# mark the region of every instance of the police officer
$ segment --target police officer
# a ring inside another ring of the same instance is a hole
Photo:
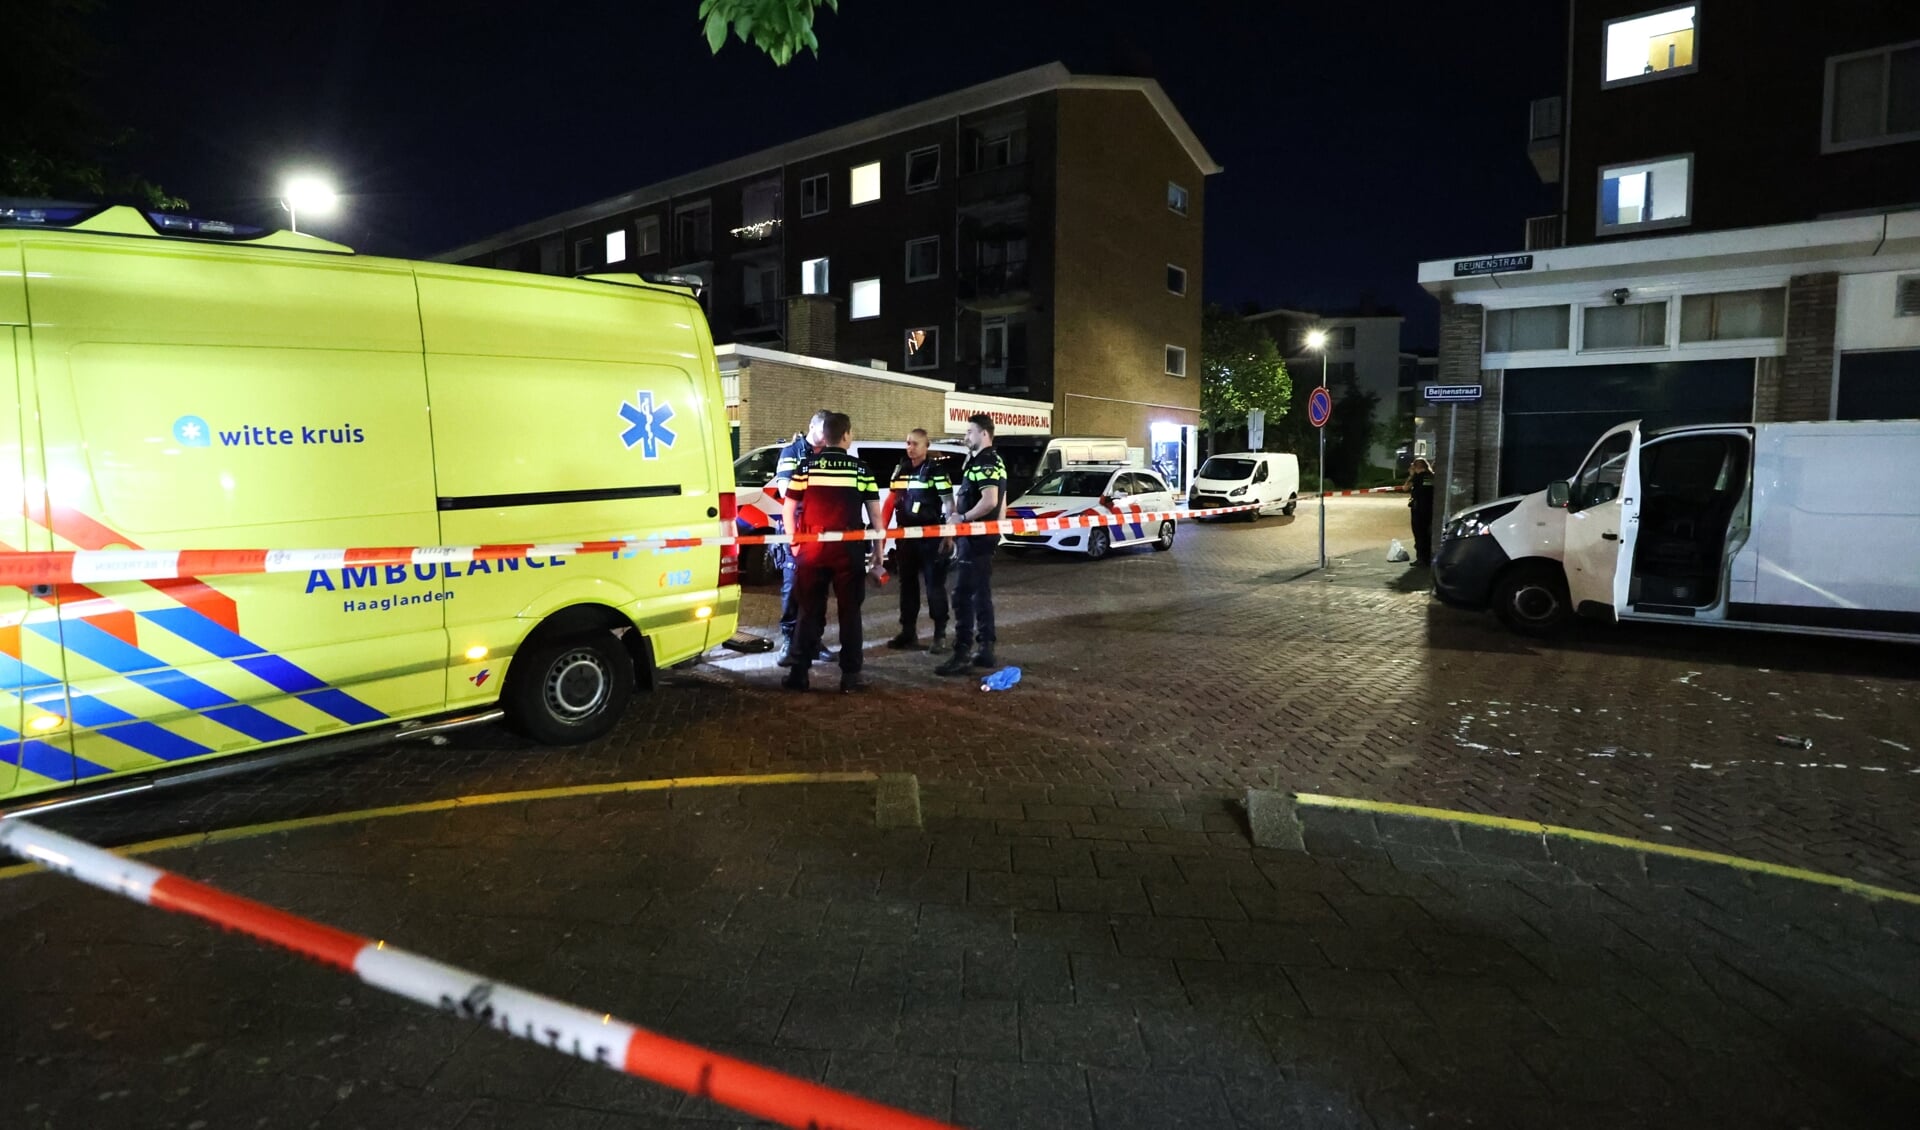
[[[900,633],[886,644],[892,650],[918,650],[917,625],[923,584],[934,632],[931,651],[935,655],[945,651],[949,607],[946,587],[949,548],[937,539],[903,538],[895,541],[895,571],[900,578]],[[946,520],[953,486],[943,468],[931,457],[929,435],[924,429],[915,428],[906,437],[906,458],[897,466],[883,510],[883,526],[918,527],[939,524]]]
[[[863,645],[861,610],[865,592],[866,542],[858,540],[807,542],[793,546],[797,563],[795,585],[799,616],[791,669],[781,685],[795,691],[809,690],[809,670],[823,634],[828,592],[833,595],[839,613],[841,692],[852,693],[867,689],[861,673]],[[787,529],[796,534],[861,531],[864,515],[877,530],[882,521],[877,484],[869,470],[846,451],[852,433],[848,416],[829,412],[822,425],[823,448],[805,458],[791,474],[783,503]],[[876,577],[885,578],[881,553],[873,553],[871,570]]]
[[[955,633],[953,654],[935,670],[940,675],[965,674],[969,668],[995,666],[994,646],[996,639],[991,587],[993,559],[999,536],[990,534],[957,538],[952,563]],[[1006,468],[994,446],[994,423],[989,415],[977,414],[970,417],[965,441],[971,453],[954,492],[954,522],[991,521],[999,516],[1008,476]],[[969,658],[969,651],[976,640],[976,624],[979,650]]]
[[[793,665],[792,651],[799,609],[795,595],[796,561],[792,545],[776,544],[768,547],[774,564],[780,568],[782,573],[780,626],[781,646],[776,662],[781,668]],[[790,478],[804,459],[821,448],[823,441],[821,430],[831,410],[822,408],[813,415],[804,434],[798,434],[779,452],[775,476],[768,484],[767,493],[777,500],[784,502]],[[814,659],[824,661],[832,657],[823,649]]]

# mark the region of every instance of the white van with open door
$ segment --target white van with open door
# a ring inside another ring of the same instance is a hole
[[[1259,509],[1240,512],[1249,520],[1273,514],[1293,515],[1298,501],[1299,475],[1298,457],[1292,454],[1244,452],[1211,456],[1199,469],[1189,494],[1189,505],[1195,510],[1252,505]]]
[[[1575,476],[1531,495],[1504,499],[1463,512],[1448,521],[1436,559],[1435,592],[1449,602],[1493,608],[1511,628],[1545,635],[1576,613],[1606,620],[1644,620],[1920,641],[1920,493],[1895,487],[1920,464],[1920,420],[1691,426],[1644,434],[1636,421],[1602,435]]]

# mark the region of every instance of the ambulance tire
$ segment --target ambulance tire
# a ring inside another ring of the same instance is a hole
[[[569,745],[592,741],[609,733],[619,721],[636,691],[635,663],[622,641],[609,630],[593,630],[537,641],[514,658],[501,703],[514,729],[544,745]]]
[[[1492,607],[1502,622],[1511,630],[1519,634],[1539,638],[1550,637],[1562,629],[1570,619],[1571,607],[1565,576],[1559,566],[1543,562],[1534,562],[1515,566],[1502,575],[1494,586],[1491,598]]]

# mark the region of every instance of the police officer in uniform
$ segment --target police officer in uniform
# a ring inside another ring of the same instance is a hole
[[[918,650],[917,623],[923,585],[934,631],[931,652],[937,655],[945,650],[949,607],[946,587],[949,548],[939,539],[903,538],[895,541],[895,571],[900,579],[900,633],[886,644],[894,650]],[[928,432],[915,428],[906,437],[906,458],[897,466],[883,510],[883,526],[916,527],[940,524],[946,520],[953,485],[938,462],[931,456]]]
[[[955,633],[953,654],[935,670],[940,675],[965,674],[970,667],[994,667],[996,638],[991,587],[993,559],[999,536],[990,534],[957,538],[952,563]],[[955,491],[954,522],[991,521],[999,516],[1008,478],[1006,468],[994,446],[994,423],[989,415],[977,414],[970,417],[965,439],[971,453]],[[976,641],[976,627],[979,650],[970,657],[968,653]]]
[[[795,594],[796,560],[792,545],[776,544],[768,547],[773,563],[782,570],[780,629],[781,645],[776,662],[781,668],[793,665],[793,645],[799,610]],[[821,448],[823,441],[821,430],[831,411],[822,408],[813,415],[804,434],[798,434],[779,452],[775,476],[768,484],[767,493],[777,500],[784,502],[790,478],[804,459]],[[832,656],[823,650],[813,658],[823,662]]]
[[[868,569],[865,540],[810,542],[795,545],[796,569],[795,588],[799,617],[789,673],[781,685],[795,691],[809,690],[809,669],[820,648],[829,591],[839,612],[841,691],[849,694],[867,689],[861,673],[863,646],[861,612]],[[846,450],[851,437],[850,419],[843,413],[828,413],[822,425],[823,448],[803,459],[790,476],[783,504],[787,529],[796,534],[861,531],[865,518],[878,530],[882,520],[877,484],[869,470]],[[884,579],[883,555],[874,552],[870,571]]]

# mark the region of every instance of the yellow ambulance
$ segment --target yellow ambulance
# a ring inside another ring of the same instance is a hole
[[[0,799],[350,731],[482,715],[497,705],[521,731],[546,743],[579,742],[604,735],[656,670],[699,655],[733,634],[740,595],[733,549],[648,547],[645,540],[731,530],[734,489],[724,403],[707,322],[690,293],[625,275],[576,280],[376,258],[313,237],[115,207],[0,204],[0,487],[20,502],[0,523],[0,553],[122,549],[316,549],[635,540],[620,552],[338,568],[286,573],[0,589]]]

